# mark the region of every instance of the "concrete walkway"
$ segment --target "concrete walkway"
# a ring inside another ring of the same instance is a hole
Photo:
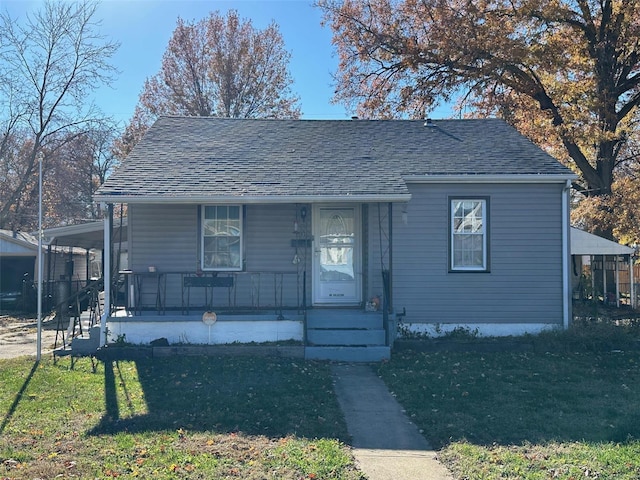
[[[451,474],[437,459],[435,453],[413,423],[409,420],[396,400],[389,392],[383,381],[375,374],[370,366],[354,364],[334,364],[332,368],[334,387],[338,400],[345,417],[348,431],[352,438],[353,452],[359,467],[370,480],[453,480]]]

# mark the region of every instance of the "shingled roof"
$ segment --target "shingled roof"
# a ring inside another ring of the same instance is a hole
[[[535,180],[572,178],[571,172],[504,122],[498,119],[440,120],[429,122],[413,120],[319,120],[227,119],[208,117],[160,117],[127,158],[96,193],[96,200],[111,202],[234,202],[247,203],[265,201],[275,202],[337,200],[370,201],[407,201],[410,197],[407,183],[418,178],[442,180],[463,176],[472,179],[531,177]]]

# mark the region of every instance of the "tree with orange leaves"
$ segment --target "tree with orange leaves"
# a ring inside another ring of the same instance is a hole
[[[335,100],[350,105],[361,116],[392,117],[400,116],[423,117],[440,101],[449,101],[458,94],[459,108],[470,109],[472,115],[500,115],[581,175],[574,187],[584,198],[611,197],[616,175],[623,165],[637,162],[632,147],[636,133],[640,100],[640,1],[614,0],[318,0],[318,6],[324,10],[324,20],[333,30],[333,40],[340,58]],[[595,221],[593,229],[609,236],[614,230]]]

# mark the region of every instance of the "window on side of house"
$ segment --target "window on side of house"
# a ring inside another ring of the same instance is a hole
[[[202,269],[213,271],[240,271],[242,267],[242,208],[236,205],[203,206],[202,223]]]
[[[488,263],[488,199],[484,198],[450,198],[450,271],[476,271],[485,272],[489,270]]]

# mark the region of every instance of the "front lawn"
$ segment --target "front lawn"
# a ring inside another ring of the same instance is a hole
[[[441,450],[438,455],[459,479],[639,479],[640,473],[640,351],[632,351],[568,352],[554,348],[554,352],[506,353],[424,353],[410,351],[394,354],[390,362],[379,367],[381,376],[434,447]]]
[[[49,358],[37,364],[31,359],[0,360],[0,479],[69,478],[361,479],[347,445],[347,430],[333,392],[329,364],[299,360],[237,357],[175,357],[99,363],[94,374],[90,359],[79,359],[72,370],[69,358],[55,364]],[[640,352],[633,349],[575,348],[579,344],[545,340],[554,348],[540,350],[540,339],[534,352],[448,353],[395,352],[390,362],[379,365],[379,374],[458,479],[640,479]]]
[[[49,358],[36,365],[33,359],[0,360],[0,478],[22,479],[45,478],[120,478],[295,479],[312,478],[359,479],[362,475],[355,469],[349,449],[342,442],[347,439],[346,427],[333,393],[328,365],[287,359],[187,357],[99,363],[95,374],[90,359],[80,359],[71,370],[70,359],[62,359],[56,366]]]

